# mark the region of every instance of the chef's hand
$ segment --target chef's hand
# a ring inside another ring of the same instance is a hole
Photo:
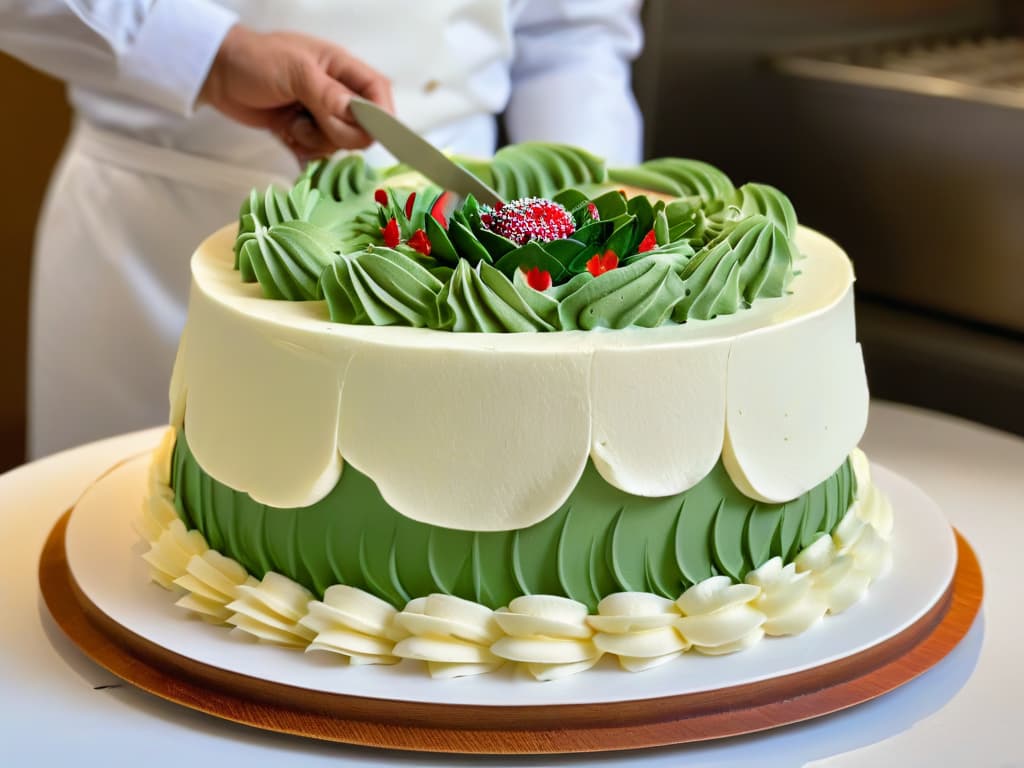
[[[228,32],[215,58],[199,96],[199,101],[209,104],[229,117],[243,124],[271,130],[303,161],[328,155],[338,149],[356,149],[368,146],[372,140],[359,126],[348,109],[351,95],[357,94],[393,111],[390,82],[382,75],[341,47],[313,37],[292,33],[260,33],[236,24]]]

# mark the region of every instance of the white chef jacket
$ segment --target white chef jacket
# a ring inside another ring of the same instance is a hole
[[[36,457],[90,440],[165,421],[170,371],[185,316],[189,282],[188,257],[202,238],[233,218],[250,187],[289,183],[299,170],[290,153],[270,133],[239,125],[209,107],[196,108],[195,101],[225,33],[238,20],[259,30],[292,29],[340,43],[392,79],[397,114],[436,145],[467,154],[490,155],[496,144],[495,115],[504,111],[511,141],[550,140],[581,145],[622,165],[640,160],[640,117],[631,91],[629,63],[640,50],[639,0],[333,0],[220,0],[0,0],[0,48],[67,83],[76,123],[49,187],[39,224],[33,270],[29,355],[29,456]],[[387,154],[375,146],[370,158],[387,163]]]

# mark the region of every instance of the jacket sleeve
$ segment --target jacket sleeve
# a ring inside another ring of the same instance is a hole
[[[511,97],[505,113],[506,130],[511,141],[545,140],[579,145],[607,158],[614,165],[639,163],[642,152],[642,119],[631,87],[631,63],[641,51],[643,37],[639,14],[640,0],[513,0],[510,11],[514,38]]]
[[[208,0],[127,0],[116,2],[101,0],[0,0],[0,49],[38,69],[67,83],[126,97],[184,115],[190,114],[214,57],[227,31],[237,20],[236,14]]]

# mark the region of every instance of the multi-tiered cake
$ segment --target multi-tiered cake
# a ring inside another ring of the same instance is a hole
[[[857,601],[887,564],[891,515],[856,447],[866,423],[868,396],[854,325],[851,265],[835,243],[798,225],[791,203],[777,189],[757,183],[736,188],[722,172],[696,160],[660,159],[626,170],[607,170],[601,160],[571,147],[535,144],[506,147],[491,161],[465,162],[508,202],[492,207],[455,197],[402,166],[378,173],[354,156],[313,164],[291,189],[251,193],[238,223],[212,235],[194,254],[189,315],[171,385],[171,430],[155,457],[142,527],[155,579],[182,592],[178,604],[273,643],[333,652],[359,663],[422,659],[434,675],[470,675],[516,661],[544,680],[586,669],[607,653],[631,670],[649,668],[689,651],[720,655],[745,648],[767,635],[794,635]]]

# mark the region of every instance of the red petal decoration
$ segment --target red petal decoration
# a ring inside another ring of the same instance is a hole
[[[604,273],[614,269],[618,266],[618,257],[613,251],[609,250],[604,255],[596,254],[588,261],[586,266],[588,271],[595,277],[597,277]]]
[[[431,244],[429,239],[423,229],[417,229],[407,242],[408,246],[425,256],[429,256],[431,252]]]
[[[540,292],[543,292],[552,286],[552,278],[550,272],[535,266],[528,270],[524,271],[527,283],[532,288]]]
[[[440,225],[443,228],[447,228],[447,223],[444,212],[452,196],[451,191],[445,191],[437,199],[431,209],[430,214]]]
[[[588,202],[588,211],[592,219],[596,221],[600,219],[599,213],[596,204],[592,202]]]
[[[386,191],[381,188],[377,188],[374,193],[374,199],[376,203],[382,206],[386,206],[388,203],[388,196]]]
[[[397,221],[394,217],[390,219],[385,227],[381,228],[381,232],[386,246],[390,248],[396,248],[400,241],[400,233]]]
[[[645,236],[639,245],[638,250],[639,253],[644,253],[653,250],[658,246],[655,232],[652,228]]]
[[[404,210],[406,218],[410,218],[412,214],[412,211],[416,196],[416,192],[412,192],[409,196],[406,201]]]

